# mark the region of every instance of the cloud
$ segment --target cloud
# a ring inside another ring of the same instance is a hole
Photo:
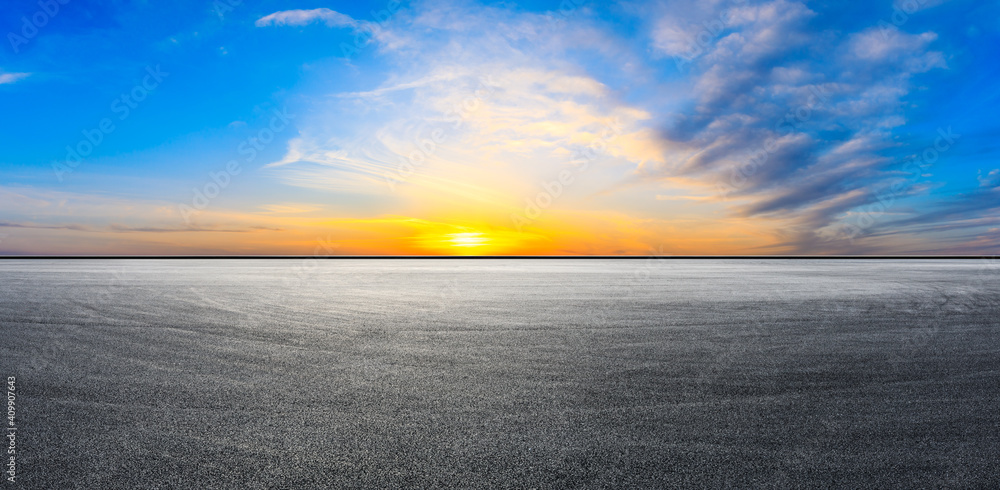
[[[322,207],[310,204],[300,203],[284,203],[282,204],[274,204],[262,205],[259,207],[269,214],[293,215],[310,213],[322,210]]]
[[[715,196],[707,195],[709,196],[697,196],[679,195],[675,196],[667,195],[658,195],[654,196],[656,200],[661,201],[683,200],[692,201],[711,201],[715,199]]]
[[[279,231],[280,227],[264,225],[247,220],[248,216],[238,218],[218,211],[204,210],[205,218],[192,224],[186,224],[175,203],[147,200],[137,200],[57,191],[27,187],[10,187],[0,186],[0,198],[5,204],[5,214],[9,219],[0,222],[0,227],[46,230],[61,230],[96,233],[135,233],[208,232],[247,232],[263,230]]]
[[[713,189],[719,201],[726,202],[735,216],[772,222],[775,249],[800,253],[851,248],[832,233],[851,211],[878,201],[874,191],[891,179],[889,169],[901,163],[891,129],[906,123],[905,103],[914,75],[947,67],[942,53],[930,50],[938,36],[934,33],[909,34],[894,28],[887,33],[875,27],[849,34],[818,30],[809,23],[818,15],[801,1],[777,0],[729,7],[724,4],[701,7],[701,32],[688,31],[672,44],[664,44],[662,26],[679,24],[680,19],[654,20],[650,46],[666,55],[676,55],[685,37],[698,54],[683,64],[694,103],[681,111],[660,131],[666,147],[686,149],[663,158],[664,164],[639,168],[636,174],[647,181],[688,182],[696,195]],[[711,29],[714,18],[725,27]],[[670,18],[674,13],[665,10],[661,15]]]
[[[244,228],[229,228],[218,226],[212,227],[196,226],[192,225],[176,227],[135,227],[116,224],[112,224],[106,228],[112,232],[121,233],[176,233],[199,232],[226,233],[247,233],[261,231],[283,231],[283,228],[277,227],[255,226]]]
[[[201,211],[190,224],[186,224],[175,203],[144,199],[129,199],[23,187],[0,186],[0,202],[4,202],[4,220],[0,222],[3,239],[0,254],[30,255],[39,254],[210,254],[313,254],[317,236],[329,236],[331,227],[317,225],[318,220],[308,221],[243,212],[218,206],[212,206]]]
[[[558,176],[561,171],[579,166],[580,155],[593,143],[601,146],[581,183],[566,187],[559,198],[563,207],[600,191],[611,181],[626,177],[620,169],[640,164],[658,155],[656,132],[645,124],[651,113],[620,101],[615,91],[567,54],[578,48],[599,50],[616,62],[630,59],[599,29],[587,23],[564,23],[559,30],[552,30],[552,19],[546,14],[517,13],[497,8],[427,2],[397,14],[376,39],[390,74],[381,86],[358,92],[318,94],[312,99],[313,116],[300,122],[300,136],[292,141],[284,158],[266,167],[288,184],[330,191],[374,196],[394,206],[423,212],[456,214],[455,209],[487,216],[496,224],[511,226],[510,214],[523,212],[526,199],[539,193],[539,185]],[[334,115],[347,112],[359,116],[348,125]]]
[[[977,174],[977,179],[980,184],[980,187],[994,188],[1000,186],[1000,169],[993,169],[984,175],[980,169]]]
[[[244,233],[263,230],[281,231],[281,228],[265,227],[256,227],[237,229],[218,227],[188,226],[174,227],[156,227],[140,226],[136,227],[116,224],[100,227],[71,224],[59,224],[49,225],[27,222],[20,222],[0,221],[0,227],[48,230],[63,230],[96,233],[110,232],[119,233],[166,233],[189,232],[205,232]]]
[[[849,57],[860,62],[864,62],[870,65],[879,65],[884,69],[887,65],[895,69],[901,69],[908,73],[922,73],[934,68],[947,68],[942,53],[933,51],[926,51],[928,45],[935,41],[938,36],[932,32],[927,32],[920,34],[909,34],[902,32],[897,28],[892,26],[884,28],[880,27],[870,29],[851,35],[848,42]]]
[[[260,18],[254,23],[258,27],[262,27],[275,25],[280,26],[288,25],[297,26],[307,25],[316,22],[321,21],[330,27],[345,27],[358,28],[363,24],[347,15],[332,10],[327,8],[319,8],[311,10],[293,10],[279,11]]]
[[[93,228],[74,224],[48,225],[44,225],[33,223],[26,223],[6,221],[0,221],[0,227],[13,228],[51,229],[56,230],[88,231],[97,231]]]
[[[11,84],[23,79],[31,75],[30,73],[0,73],[0,85],[7,84]]]

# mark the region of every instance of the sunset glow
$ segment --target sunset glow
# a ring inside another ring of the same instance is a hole
[[[0,122],[6,143],[0,166],[0,254],[347,254],[352,255],[939,254],[994,253],[1000,236],[1000,151],[991,143],[1000,123],[993,113],[1000,28],[997,3],[924,1],[898,23],[892,1],[870,3],[781,0],[738,2],[530,2],[511,5],[449,0],[395,3],[335,2],[322,8],[245,3],[218,13],[196,3],[74,3],[0,58],[0,94],[8,117]],[[17,34],[35,7],[30,1],[10,12],[8,30]]]

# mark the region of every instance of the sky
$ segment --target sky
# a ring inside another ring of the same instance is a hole
[[[399,2],[2,0],[0,64],[0,255],[255,255],[551,255],[994,254],[1000,251],[1000,2],[967,0],[801,1],[704,0],[599,2],[587,0],[492,2],[456,0]]]

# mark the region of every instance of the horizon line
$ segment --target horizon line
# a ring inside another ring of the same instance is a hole
[[[0,260],[29,259],[33,260],[44,259],[62,260],[85,259],[248,259],[322,259],[327,260],[346,259],[350,260],[365,259],[472,259],[480,260],[487,259],[604,259],[662,259],[666,260],[703,259],[764,259],[768,260],[781,259],[906,259],[910,260],[923,259],[949,259],[954,260],[997,259],[1000,255],[0,255]]]

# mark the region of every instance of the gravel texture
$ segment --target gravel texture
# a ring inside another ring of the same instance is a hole
[[[830,487],[875,488],[995,487],[1000,480],[1000,265],[984,261],[932,260],[287,260],[2,260],[0,266],[0,377],[17,376],[17,485],[26,488],[377,488]]]

